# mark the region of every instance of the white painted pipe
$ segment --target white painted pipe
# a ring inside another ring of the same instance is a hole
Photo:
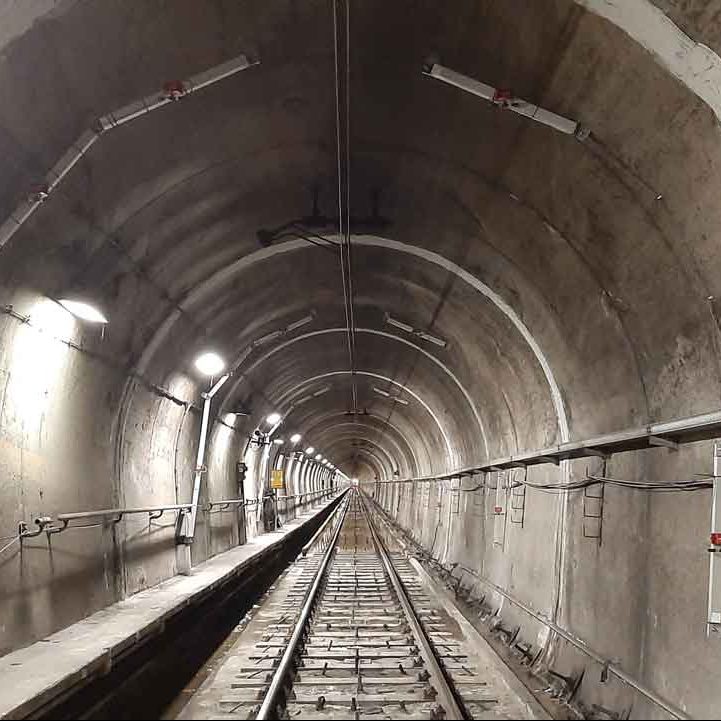
[[[208,393],[204,395],[204,402],[200,436],[197,454],[191,508],[184,535],[186,545],[192,542],[195,532],[200,494],[202,483],[202,477],[206,470],[204,463],[206,450],[210,412],[213,397],[231,376],[226,374],[217,381]]]
[[[127,123],[195,92],[227,78],[258,63],[251,63],[243,53],[227,62],[178,83],[178,87],[183,89],[177,94],[164,91],[135,100],[119,109],[99,118],[97,122],[99,130],[103,132]]]
[[[190,94],[221,81],[247,68],[257,65],[260,61],[249,61],[244,53],[226,62],[176,84],[182,91],[178,93],[164,91],[135,101],[98,119],[93,127],[83,132],[49,171],[46,175],[40,191],[20,203],[10,216],[0,226],[0,251],[97,141],[103,133],[140,117]]]

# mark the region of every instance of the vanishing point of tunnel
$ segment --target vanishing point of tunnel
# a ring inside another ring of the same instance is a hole
[[[721,0],[0,0],[0,718],[597,719],[713,719],[721,714],[721,113]]]

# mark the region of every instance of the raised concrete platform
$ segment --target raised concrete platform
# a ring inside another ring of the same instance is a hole
[[[204,599],[217,588],[274,550],[291,534],[310,522],[334,502],[334,498],[289,522],[280,530],[255,537],[245,544],[217,556],[195,567],[190,576],[177,576],[98,612],[30,646],[0,658],[0,719],[19,719],[34,715],[35,711],[77,684],[93,676],[106,674],[112,667],[114,658],[135,644],[163,629],[165,622],[181,610]]]

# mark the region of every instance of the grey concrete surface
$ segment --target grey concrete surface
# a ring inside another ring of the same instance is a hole
[[[214,415],[243,409],[232,431],[214,422],[202,499],[236,496],[235,462],[249,461],[246,497],[258,497],[270,459],[246,447],[247,438],[271,410],[284,413],[283,435],[295,432],[362,482],[438,473],[517,451],[713,410],[721,407],[719,304],[721,293],[721,146],[715,113],[648,48],[615,24],[571,1],[353,0],[350,13],[351,213],[358,218],[372,214],[374,192],[387,227],[354,236],[353,267],[357,326],[391,335],[358,333],[358,362],[359,426],[347,426],[350,386],[344,334],[309,334],[346,326],[338,262],[316,246],[286,238],[262,250],[255,233],[311,214],[315,187],[321,214],[337,215],[334,45],[331,0],[100,1],[44,3],[7,2],[0,15],[0,220],[7,218],[83,131],[104,113],[245,52],[262,63],[104,135],[0,252],[0,465],[0,548],[13,540],[19,522],[66,511],[189,501],[205,382],[192,368],[196,353],[211,346],[232,360],[258,339],[315,311],[310,325],[253,350],[216,400]],[[559,621],[695,717],[716,717],[721,702],[715,675],[721,651],[705,634],[709,493],[660,496],[608,488],[602,544],[582,536],[583,499],[528,491],[524,527],[508,524],[502,544],[494,544],[494,492],[464,493],[456,515],[452,488],[435,484],[427,500],[421,488],[380,499],[440,560],[467,564]],[[0,653],[11,652],[177,574],[173,530],[132,520],[13,545],[0,555]],[[433,52],[448,66],[578,120],[592,132],[582,143],[421,75],[421,63]],[[655,449],[613,456],[606,473],[623,478],[677,479],[712,470],[709,442],[678,450]],[[718,50],[719,0],[653,2],[693,41]],[[601,684],[589,670],[580,697],[637,716],[659,714],[618,683]],[[192,558],[196,564],[235,545],[237,532],[227,518],[202,516]],[[73,320],[48,299],[81,291],[103,306],[110,320],[104,332]],[[551,643],[546,658],[564,672],[588,662],[561,643]],[[384,313],[448,341],[442,349],[385,323]],[[318,482],[306,461],[290,481],[301,491]],[[519,616],[525,638],[545,646],[544,629]],[[533,482],[559,480],[559,470],[543,467],[528,471]],[[374,393],[373,386],[399,391],[407,406]],[[587,462],[575,461],[563,473],[582,478]],[[512,620],[519,612],[495,599]]]
[[[290,521],[279,530],[257,536],[244,545],[225,552],[196,566],[191,576],[176,576],[108,607],[28,647],[0,657],[0,719],[24,718],[32,715],[40,707],[84,679],[110,668],[116,655],[154,632],[171,616],[222,584],[234,575],[242,575],[244,569],[273,551],[284,538],[309,522],[332,501],[328,501]]]

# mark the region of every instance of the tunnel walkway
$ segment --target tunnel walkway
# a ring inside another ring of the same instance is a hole
[[[166,629],[172,636],[170,642],[183,640],[184,634],[192,637],[194,619],[185,619],[189,611],[202,608],[202,613],[222,614],[223,596],[231,596],[230,625],[234,625],[261,591],[297,552],[297,544],[306,542],[337,501],[333,498],[307,510],[275,531],[256,536],[245,544],[196,566],[191,575],[175,577],[103,610],[33,645],[0,657],[0,715],[2,719],[73,717],[77,714],[92,718],[94,714],[140,718],[163,705],[163,684],[172,689],[179,679],[163,680],[163,674],[151,669],[148,676],[156,681],[156,700],[137,699],[135,690],[115,697],[118,687],[164,649]],[[201,648],[204,636],[211,636],[212,619],[203,620],[201,615],[201,640],[193,642]],[[112,689],[96,691],[92,684],[110,677]],[[126,667],[116,677],[113,672],[124,663]],[[176,672],[182,680],[183,667],[179,665]],[[218,639],[222,640],[224,633],[221,626]],[[149,658],[141,655],[149,651]]]

